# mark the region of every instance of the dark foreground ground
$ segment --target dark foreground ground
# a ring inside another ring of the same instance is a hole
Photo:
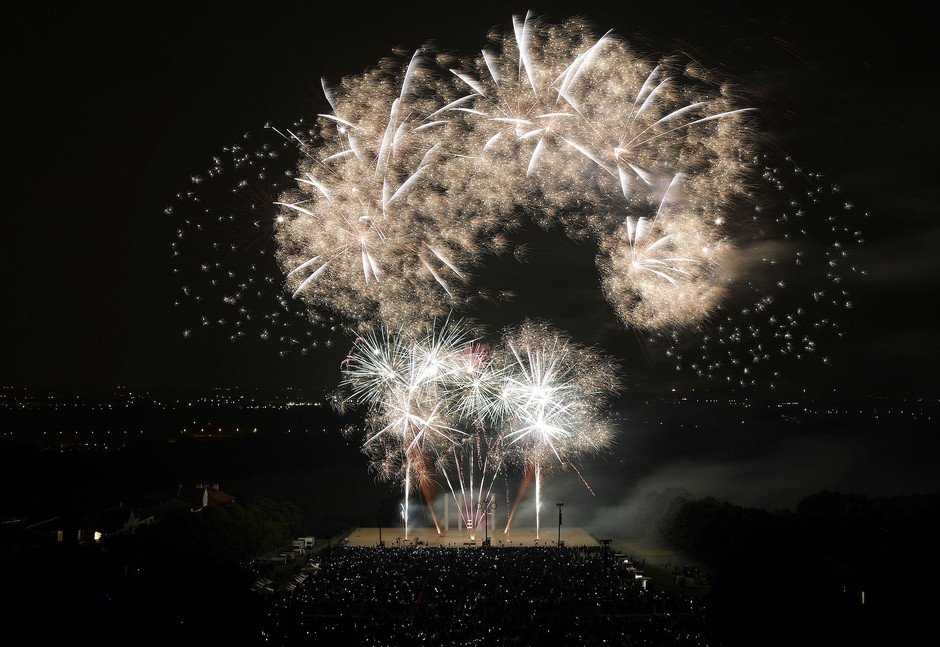
[[[711,416],[712,408],[684,403],[650,412],[641,408],[626,425],[619,455],[592,464],[589,476],[596,497],[573,475],[575,488],[561,488],[562,475],[546,484],[543,534],[548,547],[506,551],[427,547],[397,551],[333,546],[291,594],[259,595],[251,589],[259,575],[248,560],[222,561],[188,549],[184,536],[166,527],[163,542],[129,555],[113,546],[53,546],[26,553],[9,544],[2,567],[12,600],[5,609],[8,626],[44,641],[90,636],[99,644],[122,644],[142,636],[184,643],[208,639],[236,644],[298,644],[310,636],[311,644],[346,644],[349,635],[366,644],[392,644],[400,638],[414,644],[552,644],[561,635],[569,642],[605,639],[616,644],[707,644],[724,646],[820,643],[865,645],[904,644],[931,624],[936,597],[930,558],[940,515],[935,496],[904,501],[827,495],[806,500],[796,511],[774,513],[706,500],[675,524],[674,540],[723,562],[710,594],[691,601],[654,580],[652,589],[583,552],[572,564],[547,559],[557,532],[554,502],[566,501],[564,533],[581,525],[598,537],[612,537],[614,551],[639,527],[617,511],[627,509],[624,493],[642,477],[654,480],[665,446],[697,457],[710,448],[741,451],[758,446],[792,463],[795,457],[842,456],[846,447],[869,456],[849,472],[876,484],[884,475],[876,466],[903,466],[913,476],[930,473],[936,441],[931,415],[911,421],[877,408],[849,416],[843,411],[790,420],[769,410],[734,409],[735,417]],[[67,514],[80,518],[140,493],[212,481],[243,503],[256,496],[297,504],[311,522],[295,534],[322,537],[381,523],[387,547],[400,535],[391,531],[399,511],[401,487],[373,482],[357,445],[333,430],[285,431],[311,415],[276,414],[277,433],[264,433],[266,418],[247,420],[255,410],[232,412],[232,423],[259,425],[259,434],[242,432],[214,435],[207,437],[183,434],[162,415],[150,418],[130,409],[117,426],[116,413],[96,413],[86,421],[71,410],[53,415],[29,410],[3,418],[6,438],[0,456],[4,524],[28,527]],[[765,436],[780,429],[789,440],[828,440],[830,452],[814,452],[821,444],[803,444],[800,453],[781,450]],[[900,447],[893,425],[907,424],[924,443]],[[512,536],[534,523],[530,496],[523,503]],[[681,562],[673,554],[646,560],[670,576]],[[720,430],[734,427],[740,433],[731,439]],[[428,528],[431,521],[415,518],[414,527]],[[878,429],[860,423],[870,418],[880,420]],[[511,508],[501,497],[497,517]],[[216,423],[215,408],[201,414]],[[800,473],[817,474],[797,461]],[[142,439],[125,440],[136,428]],[[217,538],[236,545],[238,536]],[[679,480],[686,472],[667,471]],[[420,531],[422,542],[434,535]]]

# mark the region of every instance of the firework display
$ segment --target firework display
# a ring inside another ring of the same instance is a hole
[[[619,374],[611,360],[566,338],[544,322],[525,321],[522,325],[505,332],[502,341],[502,364],[508,368],[500,401],[510,403],[503,431],[510,457],[520,462],[528,479],[534,479],[536,494],[536,538],[538,538],[542,472],[553,468],[573,466],[572,460],[581,454],[599,452],[611,442],[613,429],[605,413],[606,400],[619,389]],[[506,527],[507,533],[512,520],[511,512]]]
[[[604,449],[611,442],[613,431],[607,416],[607,399],[619,389],[619,375],[613,360],[576,343],[544,322],[528,321],[503,333],[501,344],[488,353],[462,321],[447,321],[439,326],[429,325],[420,335],[380,328],[358,338],[344,365],[344,375],[336,401],[339,408],[367,406],[363,446],[379,479],[403,481],[406,495],[404,510],[406,539],[408,526],[408,497],[413,488],[423,494],[433,518],[432,500],[439,480],[446,483],[465,527],[473,536],[492,494],[496,477],[504,466],[520,466],[526,475],[522,491],[532,478],[536,487],[536,520],[541,503],[540,491],[542,471],[572,467],[580,455]]]
[[[623,326],[675,363],[675,369],[743,388],[757,385],[757,375],[774,387],[779,359],[817,354],[817,334],[839,334],[838,311],[851,307],[842,272],[862,272],[848,261],[848,247],[862,242],[861,232],[839,220],[853,209],[837,189],[788,160],[780,166],[758,149],[754,110],[736,100],[734,87],[714,84],[698,66],[671,59],[648,61],[611,32],[599,35],[582,19],[547,25],[530,15],[514,17],[508,30],[493,32],[479,56],[462,57],[427,46],[404,56],[386,59],[364,73],[321,85],[331,111],[317,115],[316,122],[266,129],[279,143],[227,149],[239,181],[231,193],[229,214],[208,208],[180,228],[174,257],[193,239],[201,247],[208,229],[224,233],[210,240],[215,257],[181,273],[207,277],[203,283],[221,292],[230,316],[202,317],[202,327],[224,327],[233,341],[245,336],[253,319],[263,337],[305,353],[318,343],[314,328],[352,331],[357,339],[343,364],[336,406],[365,409],[364,425],[354,430],[377,478],[404,485],[403,518],[407,538],[410,496],[420,492],[434,518],[434,494],[445,487],[471,537],[484,519],[499,480],[512,470],[523,478],[507,516],[506,533],[521,497],[534,482],[538,533],[542,476],[555,469],[575,469],[579,458],[607,447],[615,434],[606,413],[607,401],[619,388],[620,375],[610,358],[569,338],[546,322],[529,320],[505,330],[495,345],[451,314],[500,294],[503,286],[476,280],[488,257],[511,249],[514,232],[528,221],[594,247],[599,289]],[[222,257],[249,249],[261,238],[274,242],[243,274],[231,270]],[[252,222],[251,236],[229,237],[227,226],[240,218]],[[800,244],[830,238],[827,249],[811,261]],[[254,310],[251,303],[277,291],[277,312]],[[789,277],[814,286],[810,299],[788,292]],[[828,201],[826,222],[809,221],[807,212]],[[216,158],[207,179],[228,178],[228,167]],[[275,176],[266,169],[275,159],[289,159],[288,170]],[[191,191],[181,198],[204,209],[200,194]],[[184,297],[202,299],[198,289],[185,285]]]
[[[529,16],[514,20],[512,33],[492,36],[493,46],[471,61],[419,51],[405,61],[388,60],[363,75],[344,79],[338,88],[324,87],[334,112],[320,116],[319,146],[299,164],[296,190],[287,191],[278,202],[278,255],[292,292],[316,310],[327,308],[359,323],[399,325],[445,314],[475,296],[468,279],[484,254],[502,249],[521,211],[546,227],[560,225],[570,236],[596,239],[605,294],[626,326],[648,329],[691,324],[707,316],[722,295],[721,264],[733,252],[734,242],[723,226],[751,168],[747,108],[735,108],[720,88],[709,88],[670,63],[649,65],[612,34],[596,38],[582,21],[546,26]]]

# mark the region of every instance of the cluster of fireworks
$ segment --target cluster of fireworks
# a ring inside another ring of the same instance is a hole
[[[462,521],[472,538],[485,513],[498,476],[511,466],[521,467],[525,475],[520,495],[532,479],[536,486],[536,536],[542,475],[546,470],[574,468],[578,456],[606,448],[614,434],[605,409],[606,398],[619,389],[619,374],[612,360],[578,344],[545,323],[529,320],[503,333],[500,345],[490,349],[478,341],[464,322],[447,322],[440,326],[429,325],[419,334],[382,327],[358,338],[344,365],[344,375],[336,406],[368,406],[363,447],[378,477],[405,483],[404,524],[407,539],[410,491],[421,491],[434,518],[432,503],[439,481],[446,483]],[[507,518],[507,533],[514,509]]]
[[[500,294],[501,286],[477,285],[473,276],[488,256],[507,251],[524,219],[595,245],[600,288],[621,322],[675,361],[675,368],[742,387],[755,386],[758,373],[784,356],[800,358],[816,353],[822,332],[840,334],[837,311],[852,306],[842,281],[844,271],[857,272],[846,248],[861,242],[861,232],[838,221],[852,206],[827,209],[830,244],[815,265],[799,242],[813,239],[811,211],[822,201],[844,202],[837,191],[789,161],[780,166],[758,151],[752,109],[739,106],[732,87],[711,84],[704,70],[675,60],[647,61],[611,32],[598,37],[582,20],[548,26],[528,16],[514,18],[511,31],[491,33],[489,47],[470,59],[425,48],[322,87],[332,111],[318,115],[317,124],[269,129],[280,139],[250,151],[243,144],[226,149],[229,160],[215,159],[208,180],[235,176],[230,208],[207,207],[197,190],[180,198],[205,210],[179,229],[180,242],[210,236],[214,259],[202,259],[199,267],[232,316],[201,319],[203,327],[225,327],[235,342],[255,323],[262,337],[305,352],[319,344],[315,324],[333,331],[353,329],[358,337],[344,365],[338,405],[367,408],[363,449],[380,478],[403,483],[406,495],[419,490],[430,504],[435,489],[446,484],[471,535],[480,522],[499,475],[520,466],[524,475],[519,497],[534,480],[538,510],[542,472],[554,467],[574,467],[577,457],[605,447],[613,434],[603,409],[620,380],[609,359],[532,320],[504,332],[500,343],[490,348],[449,314]],[[223,258],[258,249],[248,272],[236,273]],[[810,270],[798,283],[818,282],[807,299],[788,290],[789,279]],[[250,304],[275,292],[276,311]],[[285,173],[269,173],[270,164],[289,158]],[[271,289],[286,276],[287,294]],[[203,298],[187,284],[184,298]]]
[[[470,277],[484,254],[502,250],[521,213],[529,213],[544,227],[558,226],[570,236],[595,240],[603,290],[622,321],[630,328],[651,329],[690,325],[708,316],[725,292],[724,260],[733,250],[733,206],[751,172],[753,155],[747,108],[735,108],[725,89],[708,87],[693,76],[695,70],[648,64],[611,33],[596,39],[582,21],[548,27],[529,17],[515,19],[512,33],[493,36],[493,49],[470,61],[420,50],[404,61],[387,60],[363,75],[344,79],[337,88],[323,87],[334,111],[321,115],[317,144],[299,166],[298,187],[281,196],[277,231],[278,255],[293,293],[316,309],[330,309],[354,321],[397,325],[439,317],[481,295],[471,287]]]

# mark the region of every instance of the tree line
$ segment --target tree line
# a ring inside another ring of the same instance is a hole
[[[714,570],[714,586],[709,597],[709,616],[717,636],[728,645],[796,644],[826,640],[838,644],[903,644],[897,641],[927,629],[938,600],[932,558],[940,527],[940,493],[871,498],[858,494],[823,491],[802,499],[794,510],[770,511],[739,506],[710,497],[697,498],[680,491],[656,500],[654,534],[659,543]]]

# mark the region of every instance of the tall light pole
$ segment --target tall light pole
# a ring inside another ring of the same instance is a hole
[[[558,506],[559,515],[558,518],[558,535],[557,546],[562,546],[561,538],[560,537],[561,533],[562,519],[562,508],[564,504],[560,502],[555,504]]]
[[[381,511],[381,504],[377,505],[378,529],[379,547],[383,547],[384,543],[382,540],[382,534]]]
[[[484,517],[484,524],[485,536],[484,545],[488,545],[488,513],[497,507],[495,495],[484,502],[478,502],[477,507],[482,509]]]

